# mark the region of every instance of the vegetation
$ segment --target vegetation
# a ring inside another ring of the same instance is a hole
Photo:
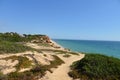
[[[11,33],[8,32],[6,33],[0,33],[0,40],[4,41],[15,42],[21,42],[25,41],[25,38],[20,35],[16,33],[10,32]]]
[[[43,38],[47,36],[46,35],[36,34],[37,35],[32,35],[28,34],[27,36],[27,34],[23,34],[23,35],[25,39],[25,41],[30,42],[33,40],[40,40],[38,41],[42,43],[43,43],[43,39],[45,42],[46,38],[45,39]],[[37,43],[36,41],[34,42]],[[41,40],[41,38],[42,38],[42,39]]]
[[[79,53],[73,52],[69,52],[61,50],[57,50],[49,49],[41,49],[41,51],[51,51],[56,53],[57,54],[70,54],[75,55],[79,55]]]
[[[33,50],[33,49],[27,46],[25,46],[21,44],[16,43],[7,41],[0,41],[0,54],[5,53],[15,53],[27,51]]]
[[[45,54],[42,55],[45,57],[47,57],[47,55]]]
[[[75,55],[79,55],[79,53],[73,52],[69,52],[69,54]]]
[[[37,65],[33,67],[34,68],[29,71],[23,72],[21,73],[17,71],[15,72],[13,72],[5,76],[5,75],[0,74],[0,80],[38,80],[36,79],[40,78],[45,75],[45,72],[48,71],[53,72],[49,69],[54,68],[55,68],[60,65],[64,63],[65,62],[61,60],[58,56],[54,55],[53,54],[54,60],[50,62],[52,64],[48,65]],[[31,66],[31,61],[29,61],[26,57],[22,57],[13,56],[5,58],[3,58],[7,60],[12,58],[13,62],[15,60],[19,60],[20,61],[18,65],[15,66],[18,70],[22,68],[26,68]]]
[[[71,56],[72,55],[66,54],[65,54],[62,56],[67,58]]]
[[[40,49],[43,51],[47,51],[58,52],[65,53],[67,52],[62,50],[58,50],[48,49]]]
[[[38,43],[38,47],[39,46],[51,47],[48,43]]]
[[[12,32],[9,32],[5,33],[0,33],[0,54],[7,53],[16,53],[28,51],[36,51],[41,53],[41,50],[34,49],[30,47],[23,45],[28,42],[33,42],[33,43],[37,42],[39,44],[37,45],[46,46],[50,46],[47,42],[47,38],[49,41],[49,38],[45,35],[39,35],[41,34],[33,35],[28,34],[30,35],[25,34],[21,35],[20,35],[17,33]]]
[[[0,40],[4,41],[15,42],[31,42],[33,40],[40,40],[42,36],[43,37],[47,35],[39,35],[41,34],[33,35],[29,35],[31,34],[27,35],[27,34],[19,35],[18,33],[14,32],[9,32],[5,33],[0,33]]]
[[[1,80],[5,77],[1,71],[0,74],[0,80]]]
[[[59,58],[59,57],[55,55],[51,55],[55,58],[54,59],[53,61],[50,61],[50,65],[45,65],[41,67],[44,67],[45,71],[49,71],[52,72],[51,69],[52,68],[56,68],[60,65],[64,63],[64,61]]]
[[[45,71],[46,71],[45,67],[38,65],[40,66],[37,66],[29,71],[24,72],[22,73],[14,72],[9,74],[6,79],[1,79],[4,80],[38,80],[36,79],[40,78],[45,75]]]
[[[39,75],[41,77],[45,75],[45,71],[48,71],[53,72],[49,69],[54,68],[56,68],[60,65],[64,63],[64,61],[59,58],[59,57],[55,55],[51,55],[54,57],[54,60],[50,62],[50,65],[38,65],[30,71],[32,71],[33,74],[34,72],[34,75],[38,76]]]
[[[17,70],[19,70],[25,68],[30,68],[32,65],[32,61],[30,61],[27,57],[23,57],[19,56],[17,60],[20,61],[18,62],[20,63],[15,66]]]
[[[59,64],[60,65],[64,63],[65,62],[58,57],[59,56],[53,55],[54,59],[54,60],[50,62],[51,64],[50,65],[46,65],[47,68],[49,69],[53,68],[57,68]]]
[[[32,61],[30,61],[27,57],[19,56],[9,56],[11,57],[2,58],[6,60],[12,59],[12,61],[18,60],[20,62],[15,66],[17,70],[18,72],[19,70],[24,68],[28,68],[32,67]]]
[[[80,80],[119,80],[120,78],[120,59],[115,58],[102,55],[98,54],[86,54],[85,58],[82,59],[82,60],[74,62],[71,66],[71,70],[73,70],[68,73],[68,74],[75,79],[78,78],[80,78]]]

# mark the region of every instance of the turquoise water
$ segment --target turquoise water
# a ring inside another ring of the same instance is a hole
[[[113,56],[119,58],[120,58],[120,42],[116,41],[99,41],[85,40],[67,40],[55,39],[53,40],[62,46],[66,48],[68,48],[72,50],[73,51],[82,52],[95,53],[104,54],[109,56]]]

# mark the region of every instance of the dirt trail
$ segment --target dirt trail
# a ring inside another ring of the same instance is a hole
[[[70,56],[72,57],[66,58],[61,55],[58,56],[66,63],[61,65],[59,67],[53,71],[53,73],[47,72],[47,74],[41,79],[39,80],[71,80],[73,79],[69,77],[68,72],[70,71],[70,67],[69,67],[74,61],[81,60],[83,57],[84,59],[84,54],[80,54],[79,56],[75,55]]]

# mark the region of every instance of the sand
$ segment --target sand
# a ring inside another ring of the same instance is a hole
[[[15,66],[20,62],[18,60],[12,61],[12,59],[5,60],[4,58],[6,58],[12,56],[22,56],[26,57],[31,61],[32,61],[34,62],[31,64],[35,65],[35,61],[34,63],[35,60],[36,62],[41,64],[44,65],[50,65],[50,61],[53,61],[54,60],[52,56],[49,54],[45,54],[48,56],[44,56],[44,52],[42,55],[42,53],[34,52],[34,53],[30,51],[27,51],[27,52],[12,54],[13,53],[9,54],[4,54],[0,55],[0,71],[4,74],[8,74],[12,72],[15,72],[16,70]],[[19,71],[20,72],[28,71],[33,67],[28,67],[30,68],[24,68]]]
[[[0,60],[0,69],[3,74],[7,74],[11,72],[15,72],[17,70],[13,67],[17,64],[18,64],[18,61],[17,60],[13,61],[10,59],[9,60],[5,61],[7,60]]]
[[[45,46],[41,46],[37,44],[33,43],[27,43],[26,45],[36,49],[46,49],[57,50],[61,50],[66,51],[66,49],[60,45],[55,42],[56,41],[50,40],[52,42],[48,44],[52,45],[47,47]]]
[[[52,40],[50,40],[54,46],[55,47],[60,47],[57,49],[64,50],[66,49],[54,41]]]

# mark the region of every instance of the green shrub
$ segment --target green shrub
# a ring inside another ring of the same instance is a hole
[[[74,62],[71,66],[71,69],[72,71],[68,73],[71,77],[76,78],[74,79],[79,78],[85,80],[119,80],[120,78],[120,59],[115,58],[102,55],[96,54],[86,54],[85,58],[82,59],[82,60]]]

